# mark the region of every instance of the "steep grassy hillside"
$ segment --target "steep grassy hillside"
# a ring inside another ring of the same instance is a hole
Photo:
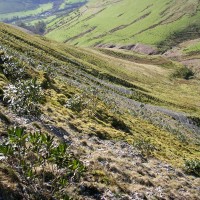
[[[199,191],[200,135],[199,119],[200,109],[199,101],[200,95],[199,77],[190,77],[186,79],[178,74],[184,67],[180,64],[159,56],[146,56],[121,50],[77,48],[53,41],[40,36],[31,36],[6,24],[0,24],[0,44],[1,48],[0,77],[0,120],[0,135],[1,139],[0,148],[0,198],[9,199],[20,199],[24,198],[33,199],[40,193],[39,199],[61,199],[57,195],[66,194],[75,199],[156,199],[162,198],[167,199],[198,199]],[[61,141],[67,143],[71,155],[67,159],[68,174],[64,176],[67,180],[60,179],[58,184],[63,189],[55,193],[56,184],[51,185],[51,181],[64,174],[59,167],[66,149],[62,146],[56,150],[54,146]],[[21,136],[21,131],[6,131],[12,126],[25,127],[26,134]],[[49,148],[50,136],[55,136],[55,141],[50,146],[50,151],[55,157],[42,149]],[[41,158],[44,163],[39,165],[35,160],[41,163],[35,153],[42,154]],[[34,170],[29,169],[27,165],[33,162]],[[82,174],[74,175],[83,169],[82,165],[86,166]],[[8,142],[1,143],[5,140],[16,145],[8,146]],[[23,147],[21,152],[16,144]],[[37,150],[36,145],[40,145],[41,149]],[[18,158],[18,166],[14,165]],[[45,131],[49,136],[42,135]],[[21,153],[26,156],[20,157]]]
[[[86,46],[102,44],[114,44],[123,45],[141,43],[161,47],[164,49],[169,48],[169,46],[174,45],[182,39],[194,38],[199,36],[198,32],[199,28],[199,1],[197,0],[184,1],[166,0],[160,0],[156,1],[152,0],[137,1],[127,0],[110,0],[104,1],[90,0],[89,3],[80,9],[63,18],[59,21],[57,20],[49,25],[49,30],[48,37],[56,40],[82,46]],[[192,29],[196,30],[191,34]]]

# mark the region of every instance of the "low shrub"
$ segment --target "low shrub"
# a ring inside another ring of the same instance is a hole
[[[37,80],[35,79],[29,79],[31,80],[19,81],[14,84],[10,84],[5,87],[4,90],[3,100],[8,103],[9,107],[17,113],[17,114],[22,115],[31,115],[38,116],[40,113],[39,103],[42,102],[43,97],[44,99],[43,93],[41,87],[37,84]]]
[[[6,55],[2,55],[4,56],[1,56],[2,64],[3,62],[2,67],[2,71],[8,79],[9,79],[13,82],[16,82],[14,81],[19,80],[23,78],[24,76],[25,78],[25,64],[21,61],[18,60],[11,56]]]
[[[196,176],[200,177],[200,160],[196,159],[192,160],[187,160],[185,161],[185,165],[184,167],[186,172],[190,174],[192,174]]]
[[[72,182],[79,179],[81,174],[84,172],[85,168],[83,164],[69,151],[69,147],[65,143],[61,143],[51,136],[46,133],[41,133],[37,132],[31,133],[27,133],[21,128],[13,128],[8,131],[8,137],[1,141],[0,146],[0,152],[4,157],[3,162],[10,166],[13,170],[17,172],[19,180],[23,183],[23,190],[22,194],[25,199],[70,199],[66,191],[66,187]]]
[[[177,78],[182,78],[187,80],[191,79],[194,75],[194,72],[190,69],[186,67],[184,67],[177,69],[172,75],[172,77]]]
[[[77,94],[76,94],[69,99],[68,100],[66,103],[66,107],[71,109],[72,110],[76,112],[80,112],[84,110],[85,109],[87,109],[88,114],[91,116],[95,115],[96,114],[96,110],[98,103],[98,93],[99,91],[92,88],[86,88],[88,89],[83,92],[85,93]]]
[[[86,108],[87,104],[88,103],[84,100],[86,100],[82,94],[78,95],[80,94],[75,94],[74,96],[67,101],[66,106],[68,108],[69,108],[74,111],[79,112]]]
[[[139,150],[140,150],[143,155],[148,155],[146,156],[152,155],[152,154],[156,149],[154,145],[152,144],[150,139],[149,139],[143,138],[145,139],[139,139],[135,141],[133,145]]]

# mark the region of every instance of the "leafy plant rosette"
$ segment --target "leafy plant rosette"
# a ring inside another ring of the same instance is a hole
[[[0,144],[0,151],[2,160],[5,164],[10,166],[16,173],[21,183],[23,183],[23,194],[25,198],[32,199],[70,199],[66,191],[66,188],[69,184],[79,180],[80,177],[85,170],[83,163],[76,158],[70,151],[68,146],[65,143],[57,141],[54,136],[51,136],[46,133],[41,133],[37,132],[31,133],[27,133],[21,128],[13,128],[8,131],[8,137],[3,140]]]

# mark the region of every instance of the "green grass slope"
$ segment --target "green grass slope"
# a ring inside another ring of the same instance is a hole
[[[60,19],[60,21],[56,20],[55,24],[51,23],[49,27],[49,32],[46,36],[55,40],[83,46],[87,46],[101,44],[116,44],[123,45],[140,43],[157,46],[165,48],[173,44],[182,37],[186,34],[185,38],[193,37],[197,37],[198,33],[192,35],[190,34],[192,27],[196,26],[199,30],[199,2],[196,0],[185,1],[163,0],[154,1],[154,0],[135,1],[127,0],[118,0],[120,1],[111,0],[103,1],[91,0],[83,7],[77,11],[74,12],[64,18]]]
[[[135,198],[148,199],[157,198],[162,190],[162,197],[180,199],[184,196],[189,199],[198,199],[199,178],[194,176],[194,171],[198,175],[198,165],[192,164],[189,169],[190,174],[186,174],[185,161],[199,162],[200,158],[199,117],[200,110],[199,101],[199,79],[195,77],[187,80],[182,77],[172,76],[178,71],[184,67],[180,64],[159,56],[146,56],[119,50],[78,48],[53,41],[41,36],[33,36],[7,25],[0,23],[0,37],[1,55],[13,57],[16,64],[23,67],[26,74],[20,81],[27,81],[33,78],[37,78],[37,82],[41,87],[44,97],[39,106],[41,113],[40,117],[20,115],[5,100],[5,87],[11,84],[16,84],[16,80],[12,79],[15,74],[9,74],[4,71],[4,64],[0,64],[0,120],[0,135],[2,139],[7,137],[6,127],[20,126],[25,127],[27,131],[47,132],[59,139],[68,143],[73,154],[79,157],[86,167],[86,172],[78,182],[70,178],[68,186],[64,189],[75,199],[90,199],[105,198],[110,199]],[[13,170],[11,164],[1,160],[0,169],[0,198],[11,199],[22,198],[25,192],[32,192],[30,185],[24,185],[26,180],[22,180],[19,173],[20,166]],[[52,178],[51,174],[42,178],[49,193],[48,180]],[[56,166],[49,166],[44,170],[49,170]],[[42,199],[49,199],[45,194]],[[40,171],[39,166],[35,172]],[[158,188],[164,188],[157,192]]]

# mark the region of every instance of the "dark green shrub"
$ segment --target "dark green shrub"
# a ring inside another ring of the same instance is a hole
[[[185,161],[185,165],[184,167],[187,173],[192,174],[196,176],[200,177],[200,160],[196,159],[192,160],[187,160]]]
[[[194,72],[186,67],[184,67],[177,69],[172,75],[172,77],[177,78],[182,78],[187,80],[191,79],[194,75]]]
[[[4,52],[0,50],[0,66],[4,64],[4,58],[3,60]]]

